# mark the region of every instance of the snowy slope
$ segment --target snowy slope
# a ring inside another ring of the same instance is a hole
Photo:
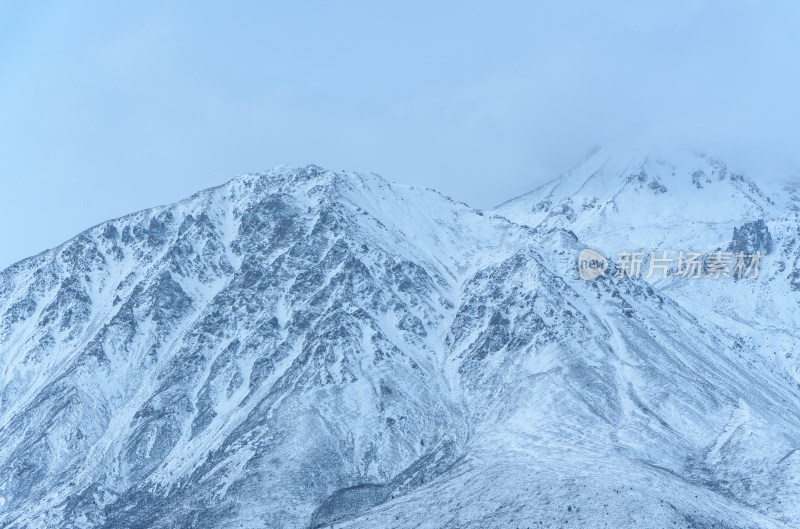
[[[660,257],[665,250],[674,259],[680,251],[712,252],[716,250],[747,250],[748,254],[758,250],[766,255],[761,262],[758,278],[746,281],[733,281],[715,278],[690,280],[673,277],[663,281],[656,273],[650,282],[693,313],[718,325],[749,342],[780,369],[789,373],[800,383],[800,361],[794,352],[800,342],[800,237],[799,195],[794,185],[777,185],[772,178],[763,178],[761,187],[748,177],[730,170],[722,161],[698,153],[676,152],[655,156],[618,149],[600,149],[593,153],[578,167],[527,195],[512,200],[494,209],[495,213],[543,232],[556,228],[570,229],[587,245],[600,251],[611,261],[616,260],[619,252],[643,251],[645,260],[643,271],[646,275],[651,251]],[[755,245],[755,239],[745,247],[736,247],[735,234],[743,229],[761,231],[756,236],[771,240],[771,248]]]
[[[643,246],[660,242],[657,229],[678,221],[719,226],[719,241],[744,219],[766,218],[779,251],[795,257],[788,208],[708,160],[698,199],[685,186],[662,192],[650,183],[667,181],[664,165],[642,160],[647,177],[627,181],[629,163],[610,153],[544,189],[483,214],[430,190],[390,184],[376,175],[330,172],[315,166],[278,168],[263,175],[245,175],[182,201],[104,223],[53,249],[0,271],[0,527],[214,527],[506,527],[567,524],[591,527],[794,527],[800,524],[800,392],[787,363],[771,358],[794,351],[792,319],[772,319],[780,340],[760,344],[768,317],[757,302],[739,314],[741,329],[707,305],[691,306],[681,285],[605,277],[588,283],[578,278],[574,259],[585,244],[609,251],[597,229],[619,234],[642,207],[656,213],[642,239],[617,234],[619,241]],[[761,277],[785,304],[796,303],[788,264]],[[741,208],[680,216],[676,212],[723,194]],[[755,295],[766,306],[762,291],[739,292],[737,296]],[[688,242],[672,234],[672,245]]]

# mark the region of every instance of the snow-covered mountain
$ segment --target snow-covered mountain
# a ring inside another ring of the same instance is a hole
[[[737,335],[800,382],[800,361],[795,350],[800,338],[800,297],[800,196],[795,185],[776,184],[775,177],[762,178],[762,188],[746,176],[732,171],[721,161],[703,154],[680,152],[657,156],[617,149],[598,149],[575,169],[530,193],[499,206],[495,212],[516,222],[544,232],[554,229],[569,229],[585,244],[600,251],[613,261],[620,252],[643,252],[645,276],[651,251],[660,257],[665,250],[673,257],[680,251],[712,252],[716,250],[759,252],[766,255],[760,264],[758,278],[748,281],[663,279],[654,273],[652,285],[699,317],[707,319]]]
[[[0,526],[20,528],[509,527],[797,527],[800,523],[800,390],[796,357],[798,224],[791,193],[772,194],[708,158],[682,155],[669,163],[628,153],[600,151],[565,177],[491,211],[480,212],[427,189],[390,184],[376,175],[331,172],[312,166],[242,176],[171,206],[155,208],[98,225],[60,246],[0,272]],[[736,281],[615,278],[579,279],[575,260],[587,244],[614,259],[616,251],[767,247],[772,243],[759,278]]]
[[[526,225],[554,227],[570,229],[582,239],[602,250],[649,248],[670,250],[702,245],[710,248],[721,241],[730,241],[732,229],[746,220],[762,218],[773,220],[787,215],[788,205],[781,196],[780,205],[746,176],[733,172],[721,161],[702,154],[679,152],[656,156],[618,149],[598,149],[589,155],[583,164],[530,193],[499,206],[496,211],[512,220]]]

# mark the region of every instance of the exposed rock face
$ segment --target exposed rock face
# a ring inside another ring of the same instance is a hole
[[[755,221],[750,221],[733,230],[733,238],[728,249],[734,252],[744,252],[747,254],[753,254],[758,251],[762,254],[771,254],[773,251],[773,240],[766,223],[763,218]]]
[[[550,196],[530,208],[526,199],[483,214],[431,191],[391,184],[374,175],[336,173],[310,166],[244,176],[171,206],[149,210],[104,223],[55,248],[0,271],[0,526],[20,528],[498,527],[571,525],[589,527],[796,527],[800,522],[800,405],[790,324],[775,318],[787,334],[779,341],[754,343],[763,314],[739,314],[739,327],[727,326],[717,310],[690,300],[745,294],[746,281],[693,294],[673,285],[607,277],[580,281],[574,263],[598,214],[609,220],[617,196]],[[716,162],[685,173],[688,186],[701,193],[723,183],[745,193],[755,209],[771,211],[767,197]],[[644,200],[670,200],[684,188],[639,162],[617,176]],[[772,240],[764,221],[736,219],[741,244],[768,246],[786,263],[799,254],[785,229]],[[791,271],[772,263],[757,280],[785,293],[784,307],[798,303],[786,280]],[[739,335],[743,320],[753,328]]]

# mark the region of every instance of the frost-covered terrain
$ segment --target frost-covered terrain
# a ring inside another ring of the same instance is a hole
[[[603,149],[564,177],[490,211],[477,211],[430,190],[390,184],[376,175],[328,172],[318,167],[279,168],[262,175],[245,175],[179,202],[103,223],[56,248],[0,271],[0,528],[531,527],[605,527],[792,528],[800,526],[800,377],[798,309],[800,298],[800,200],[792,188],[763,189],[712,159],[682,153],[662,159]],[[587,245],[614,259],[618,251],[742,250],[766,253],[757,279],[578,279],[577,255]]]

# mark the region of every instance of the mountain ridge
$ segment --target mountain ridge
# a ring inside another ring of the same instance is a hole
[[[478,211],[430,190],[389,183],[377,176],[284,166],[263,174],[245,175],[172,205],[149,209],[100,224],[61,245],[0,271],[0,498],[0,525],[11,527],[477,527],[572,522],[587,526],[660,527],[677,522],[702,527],[790,527],[798,521],[800,417],[790,412],[800,404],[793,358],[778,364],[768,355],[795,343],[790,332],[760,349],[709,311],[693,309],[678,286],[606,277],[589,282],[579,280],[574,260],[587,243],[566,224],[529,226],[502,217],[498,210]],[[775,233],[777,251],[791,249],[783,232]],[[787,278],[776,264],[761,279]],[[788,304],[797,296],[777,286]],[[723,293],[718,287],[704,293],[717,300]]]

